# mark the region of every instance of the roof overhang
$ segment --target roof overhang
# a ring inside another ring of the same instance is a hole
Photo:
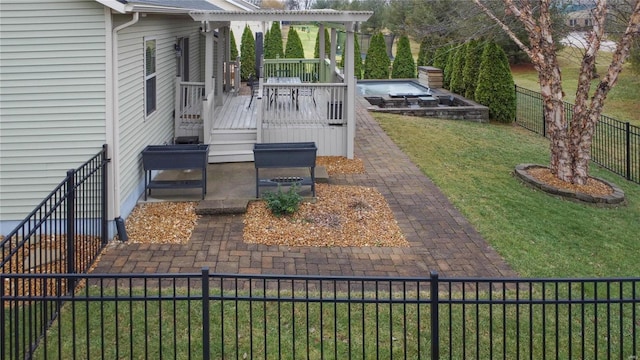
[[[262,10],[250,12],[230,11],[193,11],[188,14],[196,21],[208,21],[212,22],[225,21],[289,21],[312,22],[326,22],[345,23],[362,22],[367,20],[373,15],[373,11],[340,11],[328,9],[322,10]]]
[[[129,0],[124,2],[113,0],[94,0],[97,2],[119,13],[132,13],[136,12],[145,13],[171,14],[184,15],[188,14],[193,11],[217,11],[221,9],[205,1],[194,3],[186,2],[182,3],[169,1],[143,1]],[[205,9],[218,9],[216,10],[196,10],[202,8],[197,6],[190,7],[190,5],[195,5],[206,5]],[[180,6],[172,6],[174,5],[182,5]]]

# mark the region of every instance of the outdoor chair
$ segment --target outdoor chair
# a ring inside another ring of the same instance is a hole
[[[259,87],[259,79],[257,78],[253,75],[251,75],[247,82],[247,86],[249,86],[251,90],[251,97],[250,102],[247,108],[248,109],[251,107],[254,97],[258,95]]]

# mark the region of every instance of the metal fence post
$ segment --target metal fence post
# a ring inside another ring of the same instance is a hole
[[[209,268],[205,266],[202,270],[202,305],[203,327],[203,360],[210,360],[210,327],[209,320],[210,322],[209,285]]]
[[[7,357],[6,343],[5,339],[7,339],[5,331],[5,324],[7,324],[5,317],[5,303],[4,299],[5,291],[3,288],[3,291],[0,291],[0,341],[2,341],[2,346],[0,346],[0,359],[6,359]],[[0,282],[4,287],[5,279],[0,272]],[[13,305],[8,305],[11,306]]]
[[[545,110],[544,101],[542,101],[542,136],[546,138],[546,117]]]
[[[67,274],[75,274],[75,252],[74,248],[75,228],[75,170],[71,170],[67,171],[66,188],[66,245],[66,252]],[[72,292],[75,286],[75,279],[69,278],[67,291]]]
[[[102,208],[102,220],[101,218],[102,227],[101,231],[102,243],[104,246],[108,240],[108,175],[108,164],[109,162],[107,150],[108,150],[107,144],[103,144],[102,151],[101,173],[102,175],[102,190],[101,194]]]
[[[440,358],[439,353],[439,301],[438,288],[439,290],[438,274],[435,270],[431,272],[430,292],[431,302],[430,301],[431,321],[431,359],[436,360]]]
[[[631,140],[630,123],[626,121],[625,125],[626,137],[626,178],[627,180],[631,180]]]

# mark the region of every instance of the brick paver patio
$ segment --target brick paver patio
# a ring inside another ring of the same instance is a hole
[[[242,239],[243,227],[241,215],[223,215],[203,216],[196,227],[189,243],[184,245],[150,244],[112,244],[106,249],[94,271],[98,273],[131,273],[198,272],[203,267],[209,267],[211,272],[221,273],[380,276],[428,276],[430,271],[435,270],[445,277],[471,276],[476,277],[513,277],[517,275],[452,205],[441,192],[409,159],[382,130],[366,111],[366,101],[360,98],[356,109],[357,115],[356,156],[364,160],[366,174],[337,176],[330,178],[331,183],[369,186],[376,187],[385,197],[410,245],[408,248],[329,248],[268,246],[243,243]]]

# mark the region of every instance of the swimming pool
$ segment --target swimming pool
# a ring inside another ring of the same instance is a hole
[[[358,80],[357,85],[358,94],[363,96],[386,95],[393,97],[413,97],[432,96],[432,90],[414,81],[410,80]]]

